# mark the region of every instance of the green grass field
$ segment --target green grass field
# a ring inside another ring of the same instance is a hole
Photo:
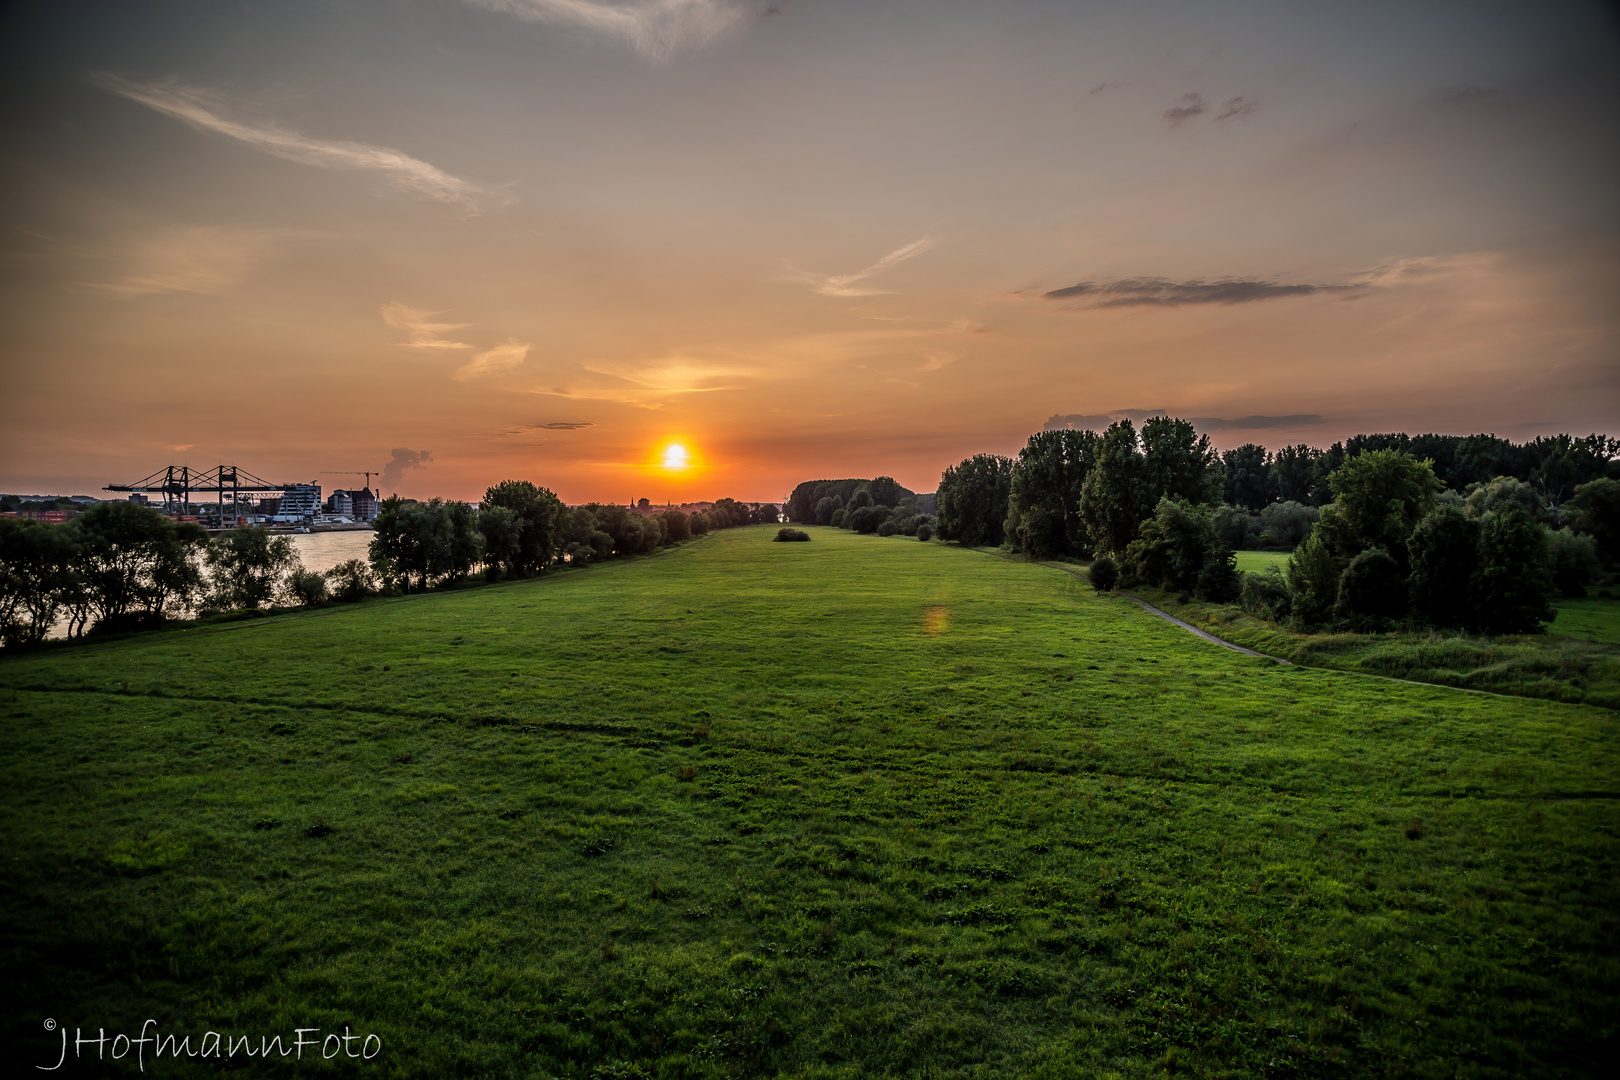
[[[1285,570],[1288,561],[1291,557],[1291,552],[1265,551],[1245,551],[1234,552],[1236,569],[1243,572],[1262,573],[1270,566],[1275,565]]]
[[[1407,685],[1248,658],[1200,640],[1059,570],[940,545],[814,529],[811,544],[771,544],[772,526],[725,531],[655,557],[520,582],[46,651],[0,661],[7,786],[1,799],[5,1036],[23,1068],[57,1060],[43,1022],[134,1033],[150,1017],[167,1032],[291,1033],[296,1026],[378,1033],[385,1049],[372,1063],[303,1061],[299,1070],[376,1076],[621,1077],[1584,1076],[1613,1053],[1620,1006],[1620,785],[1612,710]],[[220,1064],[164,1062],[160,1075],[219,1075]],[[293,1064],[255,1062],[232,1074],[287,1076]]]

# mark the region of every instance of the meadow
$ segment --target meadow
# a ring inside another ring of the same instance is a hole
[[[1456,691],[1253,659],[1198,639],[1057,569],[943,545],[811,527],[812,543],[775,544],[760,526],[725,531],[652,556],[515,582],[73,646],[0,660],[7,872],[0,890],[5,1036],[24,1065],[54,1063],[58,1045],[42,1024],[133,1032],[152,1017],[169,1033],[356,1030],[381,1036],[374,1061],[300,1062],[313,1075],[528,1077],[1586,1076],[1613,1053],[1620,1006],[1620,792],[1611,709]],[[146,1060],[155,1075],[216,1075],[219,1064]],[[293,1063],[250,1061],[233,1072],[285,1076]]]

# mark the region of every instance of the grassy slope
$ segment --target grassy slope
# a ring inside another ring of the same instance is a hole
[[[1471,637],[1439,632],[1372,634],[1300,634],[1249,615],[1234,606],[1185,603],[1171,593],[1138,589],[1146,599],[1230,641],[1296,662],[1496,692],[1620,708],[1620,601],[1604,597],[1555,601],[1557,616],[1541,636]],[[1238,570],[1260,573],[1269,565],[1287,566],[1288,553],[1245,551],[1235,553]]]
[[[773,544],[759,528],[729,531],[662,556],[529,582],[75,648],[0,662],[7,785],[0,812],[10,862],[1,895],[6,1033],[24,1062],[47,1061],[40,1018],[133,1031],[141,1021],[257,1032],[352,1024],[387,1041],[374,1075],[987,1076],[1151,1075],[1177,1067],[1208,1075],[1579,1075],[1615,1040],[1619,805],[1613,712],[1277,667],[1214,647],[1054,570],[932,544],[815,529],[812,544]]]

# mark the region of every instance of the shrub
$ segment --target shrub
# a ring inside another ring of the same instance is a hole
[[[1242,575],[1240,594],[1241,607],[1247,612],[1274,621],[1285,621],[1291,613],[1292,599],[1280,567],[1272,564],[1262,573],[1246,573]]]
[[[330,595],[343,602],[353,602],[361,600],[377,591],[377,583],[371,568],[361,560],[351,559],[327,571],[325,575]]]
[[[778,531],[773,542],[787,542],[810,541],[811,537],[808,533],[801,530],[790,528],[783,528]]]
[[[1309,536],[1315,526],[1319,516],[1318,509],[1293,501],[1271,503],[1260,512],[1259,519],[1260,532],[1257,543],[1263,548],[1293,551]]]
[[[828,522],[831,526],[840,528],[844,527],[847,514],[846,508],[837,508],[832,513]]]
[[[1091,566],[1088,573],[1088,579],[1096,591],[1103,592],[1113,591],[1118,582],[1119,574],[1117,565],[1113,559],[1105,556],[1097,559]]]
[[[917,527],[916,535],[919,541],[927,542],[932,539],[933,533],[933,529],[931,525],[925,522]]]
[[[894,535],[900,531],[900,526],[892,519],[883,522],[877,529],[877,534],[881,537],[889,537]]]
[[[1324,621],[1330,616],[1337,601],[1342,565],[1333,556],[1319,533],[1313,532],[1294,552],[1288,563],[1286,577],[1291,600],[1290,616],[1300,627],[1309,627]]]
[[[286,578],[285,593],[288,599],[301,606],[311,606],[325,602],[328,598],[327,581],[320,572],[305,570],[300,566],[292,571]]]

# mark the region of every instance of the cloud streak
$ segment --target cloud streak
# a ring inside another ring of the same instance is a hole
[[[394,188],[475,210],[494,193],[485,185],[455,177],[428,163],[391,148],[356,142],[313,138],[276,125],[254,124],[223,116],[223,105],[211,93],[174,83],[141,83],[102,73],[91,80],[104,89],[202,130],[229,137],[272,156],[311,167],[381,173]]]
[[[503,372],[522,365],[532,344],[509,339],[503,343],[474,354],[473,358],[453,374],[456,379],[464,380],[483,375]]]
[[[731,0],[631,0],[615,3],[592,0],[465,0],[471,5],[532,21],[582,28],[628,45],[647,58],[662,62],[683,48],[703,46],[735,27],[747,15],[747,9]]]
[[[1356,291],[1365,286],[1354,284],[1286,284],[1250,279],[1225,279],[1213,282],[1200,281],[1174,282],[1159,278],[1137,278],[1103,283],[1086,281],[1044,293],[1044,299],[1077,302],[1069,306],[1085,308],[1166,307],[1197,305],[1230,305],[1332,292]]]
[[[442,336],[447,332],[465,328],[473,324],[467,323],[456,324],[431,321],[436,312],[423,312],[398,302],[390,302],[382,307],[381,314],[387,325],[407,333],[409,340],[398,344],[412,348],[461,350],[474,348],[471,344],[446,339]]]
[[[1177,126],[1207,111],[1207,107],[1201,95],[1197,93],[1188,93],[1181,96],[1178,104],[1164,111],[1162,117],[1173,126]]]
[[[796,271],[798,279],[811,283],[814,292],[824,296],[847,297],[882,295],[890,291],[858,287],[859,283],[919,254],[932,246],[932,240],[924,237],[888,253],[871,265],[854,273],[838,275],[819,275]]]

